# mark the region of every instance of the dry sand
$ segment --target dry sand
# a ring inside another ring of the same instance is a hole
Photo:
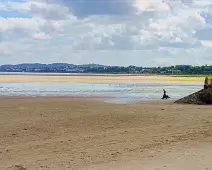
[[[212,106],[177,105],[170,102],[158,102],[145,104],[123,105],[108,104],[100,101],[91,100],[76,98],[40,98],[0,97],[0,170],[64,170],[68,169],[89,170],[150,170],[199,170],[212,169]]]
[[[81,75],[81,76],[76,75],[68,76],[69,75],[63,76],[59,76],[53,75],[55,76],[43,75],[0,75],[0,82],[114,82],[133,81],[158,81],[163,82],[161,81],[170,82],[175,82],[182,83],[186,82],[193,83],[200,83],[204,82],[204,77],[176,77],[157,75],[153,75],[155,76],[150,75],[146,76],[142,75],[128,75],[130,76],[122,75],[104,75],[106,76],[101,75],[99,76],[95,75],[91,76],[87,75],[85,76]]]

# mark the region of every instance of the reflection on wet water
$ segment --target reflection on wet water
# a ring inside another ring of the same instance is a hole
[[[140,83],[136,82],[136,83],[131,82],[117,83],[77,83],[69,82],[59,83],[53,82],[55,83],[48,82],[42,83],[38,83],[32,82],[34,83],[0,83],[0,95],[3,96],[98,96],[105,97],[105,102],[126,103],[137,102],[141,101],[154,100],[159,100],[161,97],[163,92],[162,89],[165,88],[172,99],[177,99],[194,92],[201,89],[202,85],[198,84],[194,84],[190,85],[159,82],[144,82]]]

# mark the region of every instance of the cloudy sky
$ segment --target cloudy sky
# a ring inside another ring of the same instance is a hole
[[[76,64],[93,63],[112,65],[117,65],[160,66],[182,64],[191,64],[195,65],[212,64],[212,0],[0,0],[0,64],[8,64],[40,62],[44,63],[63,62]]]

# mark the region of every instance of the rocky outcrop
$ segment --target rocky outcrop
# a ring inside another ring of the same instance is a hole
[[[201,100],[207,104],[212,104],[212,88],[207,88],[209,89],[204,89],[200,94],[199,96]]]
[[[199,105],[208,104],[212,104],[212,78],[207,78],[206,76],[205,82],[204,89],[201,90],[197,92],[183,98],[176,101],[175,103],[186,104],[201,104]]]

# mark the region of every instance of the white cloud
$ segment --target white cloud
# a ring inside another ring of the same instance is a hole
[[[39,25],[40,25],[45,21],[43,20],[36,19],[20,18],[0,18],[0,27],[1,31],[6,31],[14,29],[24,29],[28,30],[35,31],[39,29]]]
[[[187,63],[192,62],[194,64],[203,63],[208,60],[211,53],[210,49],[211,47],[209,41],[203,41],[203,36],[208,37],[210,36],[208,32],[211,28],[210,24],[206,18],[202,15],[202,12],[209,12],[208,7],[209,1],[199,2],[201,1],[186,1],[156,0],[142,1],[138,0],[130,1],[124,1],[124,8],[128,5],[130,10],[125,13],[122,11],[115,12],[105,7],[113,5],[111,0],[109,4],[105,4],[104,15],[91,7],[84,15],[82,9],[84,9],[83,4],[73,4],[72,0],[68,2],[62,0],[49,2],[46,0],[29,0],[31,1],[0,3],[0,10],[9,12],[16,11],[24,14],[28,14],[32,18],[12,18],[0,17],[0,27],[2,38],[0,55],[1,55],[0,63],[21,62],[26,62],[30,61],[39,62],[55,62],[57,61],[79,63],[92,62],[116,64],[119,62],[125,64],[138,64],[138,62],[148,65],[151,63],[158,64],[164,64],[179,63],[181,59]],[[17,54],[20,56],[18,60],[13,59]],[[194,55],[196,60],[191,59]],[[194,52],[194,48],[199,50]],[[97,6],[102,5],[98,2]]]
[[[48,3],[48,1],[30,0],[31,1],[17,2],[10,1],[7,3],[0,3],[0,10],[5,11],[16,11],[20,12],[24,14],[28,14],[32,16],[33,17],[40,18],[48,20],[57,20],[74,19],[74,18],[70,11],[68,7],[55,3]]]
[[[44,33],[44,32],[41,32],[33,34],[33,38],[38,39],[49,39],[52,37],[49,35]]]
[[[212,48],[212,41],[206,41],[206,40],[201,41],[204,46],[206,46],[206,47],[211,47]],[[212,58],[212,57],[211,58]],[[211,60],[212,60],[212,59]]]
[[[169,11],[170,9],[168,4],[164,2],[162,1],[164,0],[147,0],[149,1],[143,0],[135,0],[135,2],[133,6],[139,11],[136,12],[141,12],[146,11],[144,12],[151,11],[155,12],[162,11]]]
[[[194,4],[198,6],[205,6],[203,7],[208,6],[206,7],[211,6],[212,6],[212,1],[210,0],[197,0],[199,1],[195,1]]]

